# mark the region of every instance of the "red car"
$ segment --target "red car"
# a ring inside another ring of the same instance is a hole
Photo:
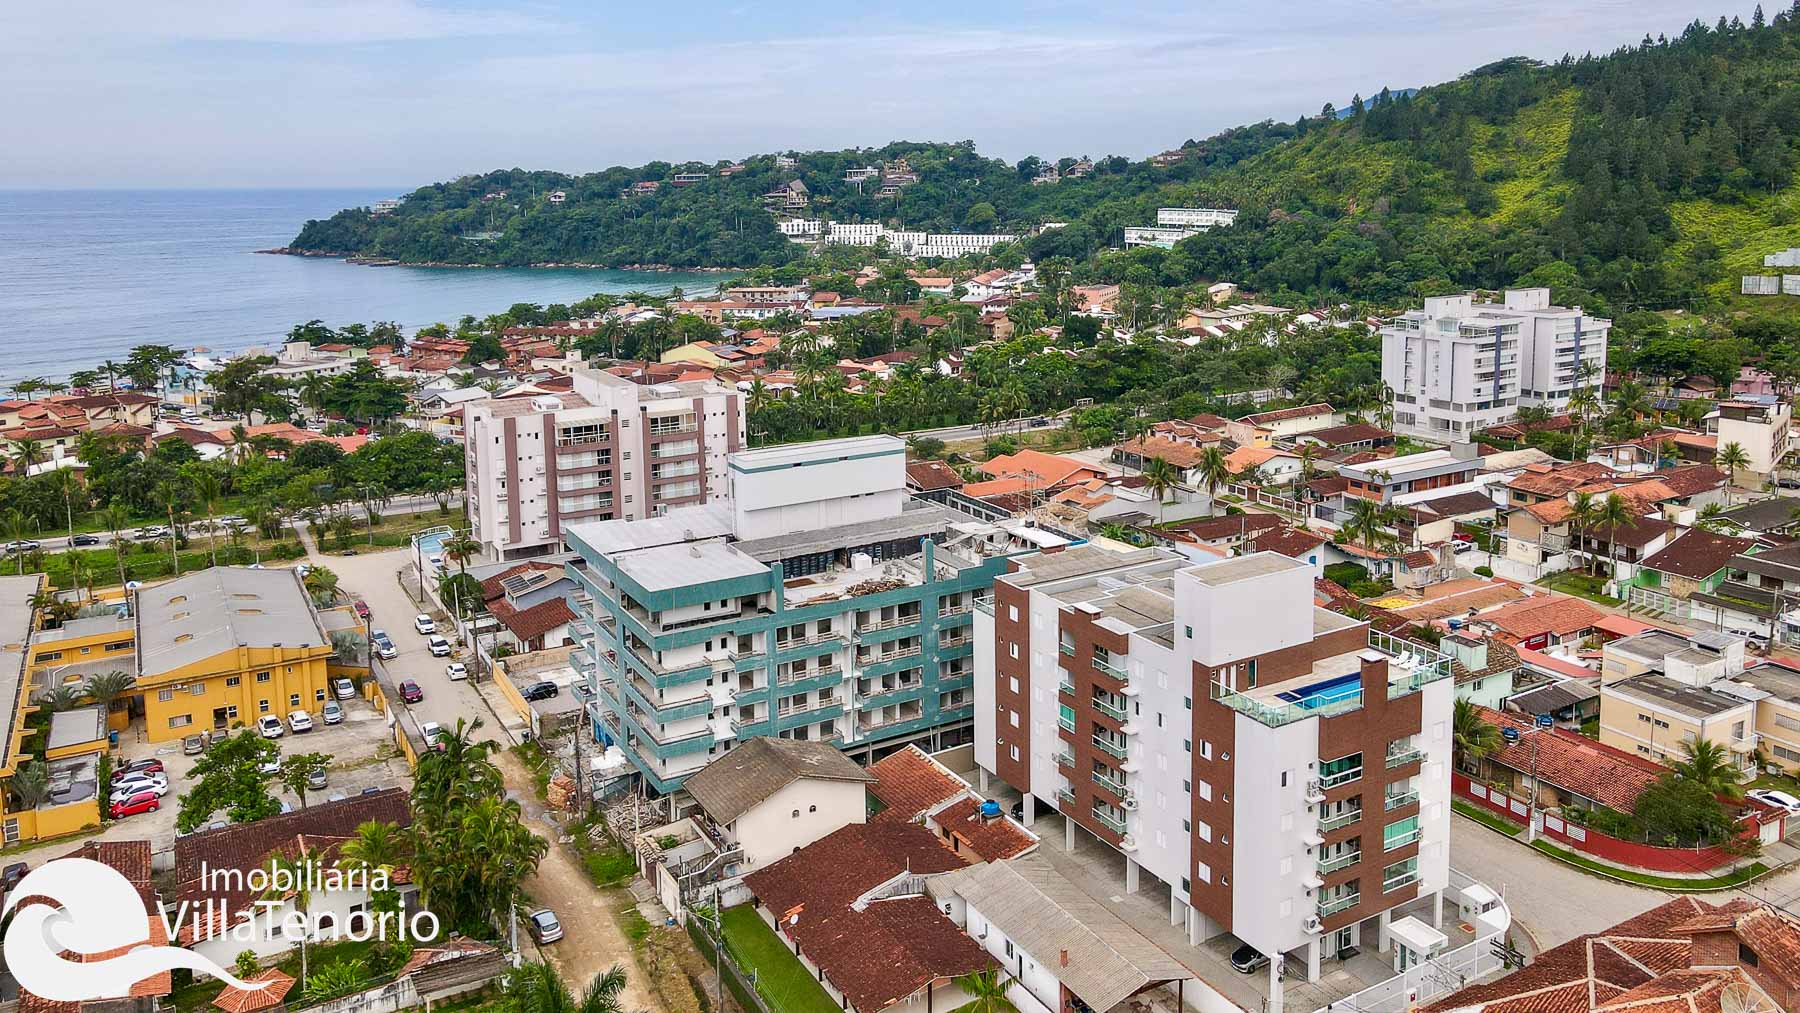
[[[355,612],[362,620],[367,621],[370,617],[371,612],[369,607],[365,601],[358,599],[353,604],[353,608]]]
[[[133,761],[123,765],[113,771],[111,777],[112,781],[117,781],[132,773],[157,773],[164,772],[164,763],[158,759],[151,758]]]
[[[146,812],[154,812],[160,808],[160,799],[154,792],[141,792],[111,806],[110,815],[115,819]]]
[[[413,704],[422,701],[423,695],[421,687],[412,679],[401,682],[399,689],[402,700],[406,703]]]
[[[1456,532],[1451,535],[1453,540],[1460,542],[1471,543],[1475,542],[1475,535],[1465,532]]]

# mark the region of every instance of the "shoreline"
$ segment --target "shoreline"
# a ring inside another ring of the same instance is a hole
[[[378,258],[349,253],[302,250],[285,247],[277,247],[252,251],[257,254],[340,260],[355,266],[493,270],[531,269],[572,269],[606,271],[630,271],[650,273],[690,273],[697,274],[742,273],[748,268],[708,266],[700,267],[681,267],[664,264],[635,264],[615,266],[576,262],[536,262],[525,265],[500,265],[440,262],[409,262],[391,258]]]

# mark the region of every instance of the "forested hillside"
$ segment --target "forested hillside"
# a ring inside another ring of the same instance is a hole
[[[1343,298],[1387,306],[1431,291],[1525,283],[1550,284],[1559,297],[1609,312],[1686,307],[1735,292],[1737,274],[1758,269],[1762,253],[1800,243],[1800,189],[1794,182],[1794,139],[1800,135],[1800,15],[1790,9],[1766,21],[1693,23],[1680,36],[1548,64],[1515,57],[1410,95],[1380,95],[1288,124],[1265,123],[1185,146],[1192,156],[1167,167],[1106,157],[1089,177],[1033,187],[1036,158],[1012,166],[977,155],[972,144],[891,144],[884,149],[803,154],[795,170],[778,170],[773,156],[750,157],[742,174],[623,200],[618,191],[640,180],[665,180],[681,168],[663,163],[573,177],[550,173],[500,172],[422,188],[391,216],[351,210],[305,227],[295,248],[430,261],[506,264],[577,261],[607,265],[750,266],[781,263],[796,256],[757,197],[794,177],[814,193],[814,214],[945,231],[1022,230],[1048,220],[1071,224],[1030,238],[1023,252],[1039,260],[1065,255],[1079,264],[1078,277],[1167,287],[1229,278],[1288,305]],[[1174,250],[1116,250],[1123,226],[1147,223],[1159,204],[1224,204],[1242,209],[1237,225],[1188,240]],[[922,181],[881,201],[843,181],[844,169],[907,157]],[[553,188],[569,191],[560,207],[543,199]]]

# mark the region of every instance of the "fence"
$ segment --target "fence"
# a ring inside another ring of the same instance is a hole
[[[421,1005],[422,1001],[410,976],[360,993],[302,1008],[307,1013],[392,1013]]]
[[[690,912],[685,920],[686,928],[691,939],[702,957],[714,965],[723,982],[746,1013],[782,1013],[767,1003],[755,986],[755,974],[746,972],[739,966],[728,945],[722,945],[713,925],[702,912]]]
[[[1656,872],[1698,873],[1719,868],[1739,857],[1724,849],[1716,847],[1669,848],[1624,840],[1566,820],[1546,811],[1538,816],[1540,835],[1558,844],[1618,864]],[[1474,781],[1461,773],[1453,773],[1453,790],[1457,796],[1522,824],[1533,819],[1529,801]]]
[[[1504,966],[1500,951],[1507,939],[1511,920],[1510,911],[1502,897],[1496,908],[1475,918],[1477,933],[1474,941],[1425,960],[1386,980],[1345,997],[1314,1013],[1348,1010],[1370,1011],[1403,1010],[1415,1008],[1440,996],[1459,990]],[[1448,892],[1460,901],[1468,887],[1483,886],[1476,879],[1450,868]]]

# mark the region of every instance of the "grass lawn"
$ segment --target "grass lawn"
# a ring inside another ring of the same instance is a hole
[[[1605,578],[1572,571],[1562,571],[1540,579],[1536,583],[1560,592],[1608,605],[1620,605],[1622,600],[1604,594]]]
[[[1508,835],[1516,835],[1523,829],[1523,825],[1514,822],[1484,808],[1459,799],[1453,799],[1452,805],[1455,812]]]
[[[722,912],[723,932],[728,946],[741,965],[756,972],[758,989],[780,1013],[839,1013],[839,1006],[750,905],[742,905]]]
[[[1531,846],[1575,867],[1600,875],[1644,886],[1673,891],[1699,892],[1725,889],[1741,885],[1767,871],[1767,865],[1757,862],[1724,875],[1698,879],[1681,879],[1623,870],[1597,862],[1540,838]]]
[[[449,513],[442,513],[434,507],[425,511],[384,515],[381,521],[375,528],[372,541],[367,526],[359,522],[348,548],[357,552],[410,545],[412,536],[420,531],[445,525],[459,529],[468,527],[466,517],[461,509],[453,507]],[[342,554],[346,548],[334,534],[321,539],[321,533],[315,530],[313,536],[321,541],[321,550],[333,554]],[[329,549],[324,543],[329,541]]]
[[[1579,731],[1584,736],[1598,740],[1599,721],[1598,717],[1582,720]]]

